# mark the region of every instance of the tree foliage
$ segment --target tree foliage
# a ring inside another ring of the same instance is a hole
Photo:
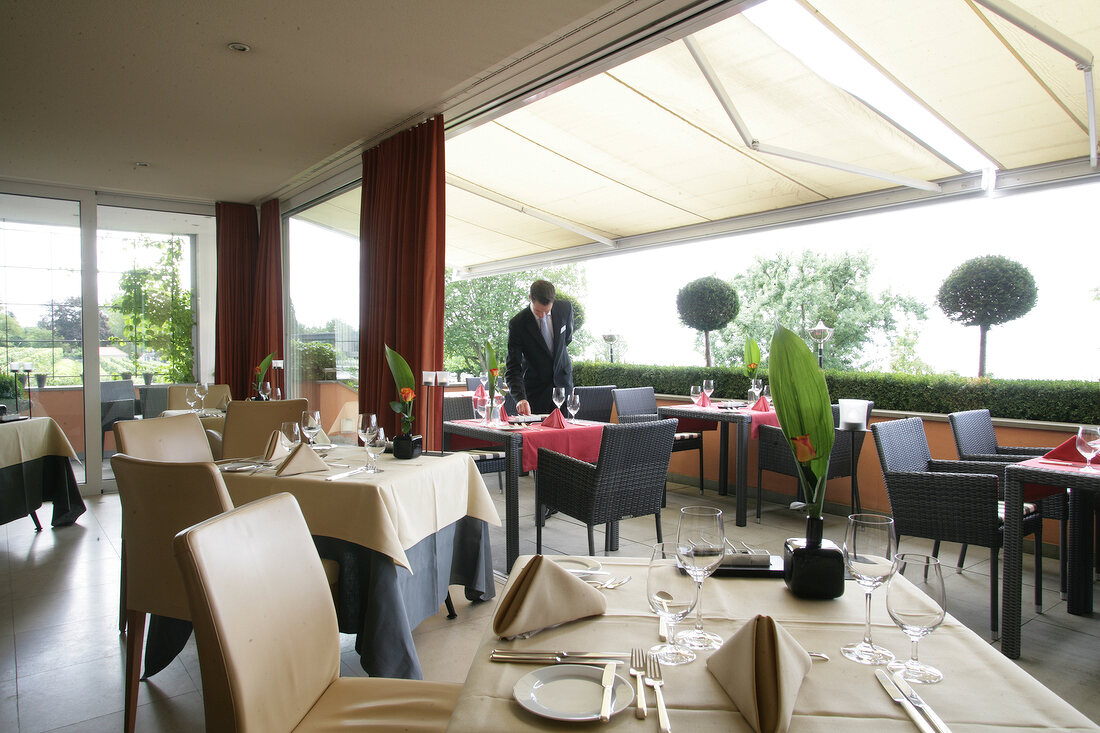
[[[1028,269],[1020,263],[999,255],[989,255],[968,260],[953,270],[941,285],[937,295],[937,303],[949,319],[969,326],[976,325],[980,328],[978,377],[985,376],[986,339],[989,328],[1021,317],[1033,308],[1037,299],[1037,289],[1034,278]]]
[[[737,316],[740,306],[737,293],[730,284],[713,276],[708,276],[693,281],[681,288],[677,295],[677,307],[680,318],[684,325],[703,332],[705,363],[708,367],[712,365],[710,338],[710,332],[723,328]]]
[[[777,319],[809,343],[808,331],[820,320],[835,330],[824,349],[824,366],[829,369],[865,369],[873,365],[864,355],[866,348],[876,342],[892,345],[906,321],[926,318],[926,307],[914,298],[895,294],[888,290],[873,295],[868,282],[872,267],[868,252],[860,251],[829,256],[807,250],[795,255],[780,252],[770,258],[756,257],[754,263],[731,281],[741,298],[742,307],[737,321],[716,335],[714,350],[717,365],[734,365],[742,360],[745,337],[750,336],[760,342],[769,343]]]

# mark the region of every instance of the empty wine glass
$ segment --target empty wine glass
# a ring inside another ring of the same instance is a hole
[[[570,422],[576,423],[575,415],[580,409],[580,396],[574,391],[569,396],[567,402],[567,408],[570,415]]]
[[[369,461],[365,473],[380,473],[385,471],[378,467],[378,458],[385,452],[386,446],[386,437],[384,429],[378,426],[373,435],[366,440],[365,447]]]
[[[692,385],[690,389],[690,395],[691,399],[695,405],[699,405],[698,404],[703,394],[702,389],[699,385]]]
[[[725,554],[725,540],[722,511],[714,507],[704,506],[688,506],[681,509],[677,538],[677,556],[681,565],[697,584],[699,597],[696,606],[696,621],[694,629],[683,631],[676,636],[676,642],[695,650],[718,649],[724,640],[717,634],[703,630],[701,605],[701,592],[704,580],[712,574],[722,562]]]
[[[476,419],[483,419],[487,410],[489,401],[486,395],[475,395],[471,397],[472,406]]]
[[[945,589],[939,560],[928,555],[912,553],[899,553],[895,559],[895,569],[887,587],[887,610],[892,620],[911,640],[910,658],[906,661],[896,660],[888,664],[888,669],[899,673],[908,682],[929,684],[941,681],[943,676],[940,671],[918,660],[918,641],[931,633],[943,622],[946,612]]]
[[[264,399],[269,401],[271,393],[271,385],[270,381],[265,381],[261,387],[260,392]]]
[[[677,543],[669,542],[654,544],[647,575],[647,598],[651,609],[666,622],[668,642],[652,647],[650,652],[654,654],[662,665],[679,665],[693,661],[696,657],[694,652],[676,643],[674,628],[675,624],[689,614],[696,605],[698,597],[698,586],[688,573],[683,572],[677,557]]]
[[[565,401],[566,396],[564,387],[553,387],[552,400],[558,410],[560,411],[562,405]]]
[[[1085,460],[1086,465],[1084,470],[1094,472],[1099,471],[1091,466],[1091,461],[1093,457],[1100,453],[1100,427],[1081,426],[1078,431],[1076,442],[1077,450],[1081,453]]]
[[[844,657],[863,664],[874,665],[884,665],[894,660],[894,654],[887,649],[874,644],[871,638],[871,593],[892,575],[894,569],[893,560],[895,543],[893,518],[872,514],[852,514],[849,518],[843,549],[845,565],[854,579],[863,587],[865,593],[866,615],[864,635],[861,641],[840,647]]]
[[[482,387],[487,387],[489,376],[488,371],[482,371],[479,375],[479,380]]]
[[[321,420],[319,411],[303,411],[300,422],[302,432],[312,446],[315,437],[321,429]]]
[[[706,395],[709,400],[714,391],[714,379],[705,379],[702,383],[702,392]]]
[[[285,421],[281,423],[280,430],[288,446],[291,447],[301,442],[301,435],[298,421]]]
[[[194,387],[188,387],[185,392],[185,400],[190,407],[192,412],[198,412],[198,406],[201,401],[196,388]]]
[[[199,399],[199,415],[201,416],[205,415],[205,399],[208,393],[208,384],[205,382],[199,382],[195,387],[195,391]]]

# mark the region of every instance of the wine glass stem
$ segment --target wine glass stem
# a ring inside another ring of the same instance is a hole
[[[919,664],[918,657],[918,639],[911,639],[911,655],[910,662],[913,666]]]
[[[695,628],[697,632],[701,632],[703,628],[701,606],[701,590],[703,585],[702,581],[697,581],[697,591],[698,595],[696,605],[696,619]]]
[[[865,591],[865,605],[866,609],[865,620],[865,629],[863,642],[868,645],[873,645],[871,637],[871,598],[872,590]]]
[[[675,620],[670,617],[666,617],[667,644],[671,646],[676,646],[675,637]]]

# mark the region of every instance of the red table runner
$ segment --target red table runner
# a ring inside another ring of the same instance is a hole
[[[750,433],[750,439],[758,439],[759,425],[768,425],[779,427],[779,423],[776,411],[774,409],[767,411],[754,411],[748,408],[742,408],[733,411],[750,415],[752,419]],[[698,410],[701,414],[712,413],[719,413],[727,411],[725,408],[709,407],[700,407],[693,405],[669,405],[684,409]],[[714,422],[708,421],[712,427]]]
[[[1079,462],[1042,457],[1038,457],[1014,464],[1021,466],[1073,473],[1085,472],[1086,465],[1083,460]],[[1034,503],[1045,497],[1065,492],[1065,487],[1059,487],[1053,484],[1039,484],[1028,482],[1023,484],[1024,502]]]
[[[564,428],[556,429],[533,425],[517,430],[523,439],[522,470],[527,471],[537,470],[538,449],[544,447],[586,462],[594,463],[598,459],[604,423],[595,423],[582,421],[577,423],[566,423]],[[456,449],[469,443],[487,444],[481,441],[466,438],[460,441],[458,436],[451,436],[451,446]],[[482,426],[485,422],[477,420],[460,420],[459,423]]]

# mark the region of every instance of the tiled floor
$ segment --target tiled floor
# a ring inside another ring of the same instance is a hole
[[[26,733],[45,731],[115,732],[121,729],[124,638],[117,631],[120,512],[117,494],[87,497],[88,511],[75,526],[35,533],[29,519],[0,526],[0,731]],[[1099,619],[1068,616],[1057,590],[1057,561],[1045,561],[1044,613],[1037,616],[1026,602],[1021,666],[1095,721],[1100,720],[1100,630]],[[204,725],[197,653],[192,642],[167,669],[141,684],[138,730],[143,733],[203,731]],[[441,614],[425,621],[414,634],[426,678],[461,682],[491,615],[494,603],[470,604],[455,590],[459,619],[450,622]],[[969,552],[964,573],[947,572],[949,611],[988,640],[988,552],[976,549]],[[804,519],[783,507],[768,505],[761,524],[726,528],[731,537],[778,552],[785,537],[803,535]],[[548,522],[544,536],[546,553],[583,554],[587,548],[583,525],[557,515]],[[652,516],[622,522],[620,555],[645,555],[656,535]],[[710,491],[701,501],[696,488],[672,484],[663,524],[673,533],[679,507],[699,503],[727,506]],[[534,552],[532,491],[529,478],[521,482],[521,553]],[[351,636],[343,637],[343,675],[361,674]],[[826,517],[826,537],[842,540],[844,518]],[[493,534],[494,555],[499,565],[503,564],[503,532]],[[496,477],[487,477],[489,486],[503,516],[503,499],[496,492]],[[946,545],[943,556],[954,561],[958,548]],[[902,547],[912,550],[924,543],[908,540]],[[1030,582],[1030,556],[1026,557],[1025,582]],[[597,548],[602,547],[602,534],[597,533]]]

